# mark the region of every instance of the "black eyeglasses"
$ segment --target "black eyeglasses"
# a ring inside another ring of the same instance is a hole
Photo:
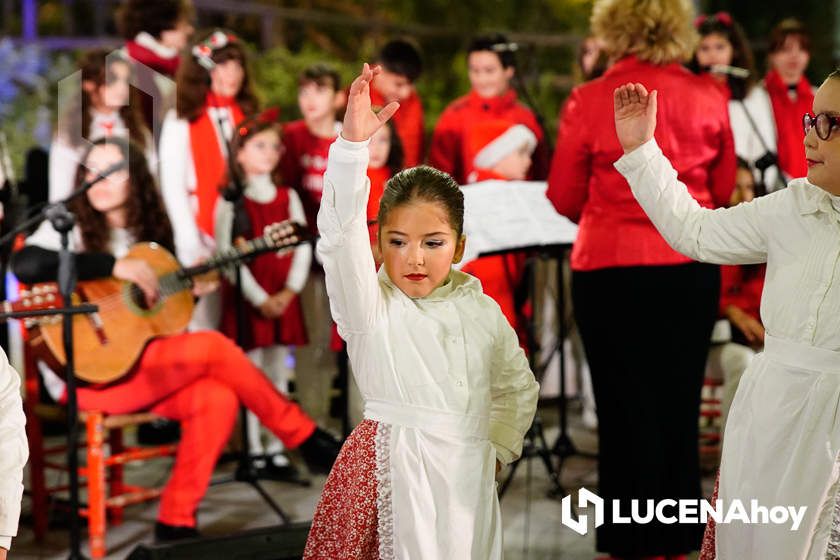
[[[807,136],[811,128],[815,128],[817,136],[822,140],[828,140],[834,127],[840,126],[840,116],[833,116],[826,113],[821,113],[815,116],[807,113],[803,116],[802,122],[804,131]]]

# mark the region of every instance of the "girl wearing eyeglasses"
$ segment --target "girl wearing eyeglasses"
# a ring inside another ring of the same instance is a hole
[[[691,197],[655,141],[657,93],[637,83],[618,87],[614,94],[616,130],[625,155],[614,164],[628,181],[637,200],[672,247],[695,260],[724,264],[768,263],[760,315],[766,329],[764,351],[755,357],[742,378],[726,424],[718,497],[727,509],[736,498],[749,510],[752,500],[767,508],[780,506],[806,508],[797,531],[790,524],[732,522],[715,526],[716,550],[705,551],[703,558],[754,560],[772,558],[824,559],[840,556],[840,366],[840,113],[840,71],[833,72],[815,94],[812,112],[804,117],[804,150],[808,178],[794,179],[785,189],[731,208],[713,210],[700,207]]]

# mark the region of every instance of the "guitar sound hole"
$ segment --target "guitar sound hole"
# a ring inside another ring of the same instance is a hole
[[[145,296],[142,290],[135,284],[131,284],[129,291],[129,295],[132,303],[142,310],[149,310],[150,308],[147,303]]]

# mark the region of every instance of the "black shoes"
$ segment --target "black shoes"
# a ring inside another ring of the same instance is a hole
[[[303,477],[300,472],[288,459],[284,454],[279,453],[274,455],[260,456],[252,459],[252,464],[255,471],[256,478],[260,480],[269,480],[297,484],[303,486],[309,486],[312,482],[307,478]]]
[[[310,471],[314,474],[324,474],[328,473],[336,459],[341,448],[342,443],[326,431],[317,426],[312,435],[299,446],[299,450]]]
[[[161,543],[192,539],[201,538],[201,535],[195,527],[169,525],[158,521],[155,525],[155,542]]]

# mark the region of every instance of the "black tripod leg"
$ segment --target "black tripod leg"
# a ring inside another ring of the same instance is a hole
[[[503,497],[506,491],[513,479],[515,475],[517,469],[524,456],[524,451],[522,456],[510,465],[510,471],[504,480],[499,487],[498,494],[500,500]]]
[[[282,524],[287,524],[291,521],[288,516],[275,500],[268,494],[257,479],[245,481],[249,484],[259,493],[263,500],[278,516],[281,520]]]
[[[552,483],[552,487],[549,491],[549,497],[556,497],[564,495],[564,493],[559,474],[559,469],[556,470],[552,462],[551,452],[548,447],[542,427],[542,420],[535,421],[534,430],[536,438],[535,445],[536,453],[540,456]]]

